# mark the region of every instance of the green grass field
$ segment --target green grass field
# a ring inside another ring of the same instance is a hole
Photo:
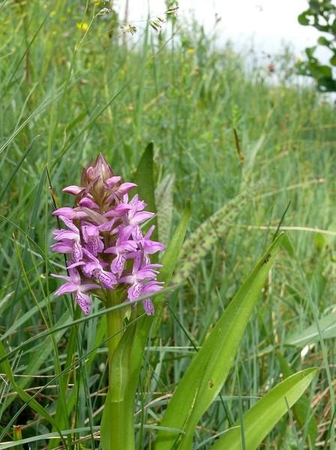
[[[247,64],[251,55],[236,54],[229,44],[219,51],[196,24],[184,24],[173,18],[169,30],[159,35],[150,27],[133,35],[122,32],[115,17],[96,15],[99,10],[90,2],[4,0],[0,4],[0,163],[1,171],[0,194],[0,279],[0,442],[8,449],[14,436],[29,439],[29,449],[65,447],[47,434],[56,431],[45,418],[46,412],[54,418],[60,430],[67,434],[67,448],[99,448],[98,431],[107,383],[104,315],[89,316],[71,327],[71,322],[82,317],[79,310],[74,311],[72,297],[56,297],[52,294],[60,284],[49,273],[64,273],[64,259],[49,250],[57,223],[52,214],[54,197],[60,205],[71,206],[71,199],[60,191],[63,187],[79,183],[82,168],[101,152],[123,180],[132,181],[142,154],[149,142],[154,142],[155,183],[166,201],[157,202],[161,239],[167,244],[189,200],[192,207],[188,235],[220,208],[240,194],[249,193],[248,201],[239,205],[241,211],[218,237],[217,243],[183,283],[168,294],[160,325],[147,346],[135,407],[137,449],[154,449],[155,434],[169,399],[190,361],[190,357],[203,341],[274,236],[279,225],[287,235],[248,326],[230,375],[219,396],[203,417],[196,431],[193,449],[210,449],[210,438],[232,425],[257,399],[291,372],[318,366],[319,372],[302,400],[310,414],[302,424],[291,409],[259,447],[266,449],[336,449],[335,417],[336,339],[336,214],[336,129],[334,104],[292,73],[293,61],[289,54],[274,56],[275,74],[268,73],[266,62]],[[95,302],[94,312],[101,311],[101,304]],[[310,443],[307,435],[315,435],[315,441]],[[34,397],[37,407],[24,393]]]

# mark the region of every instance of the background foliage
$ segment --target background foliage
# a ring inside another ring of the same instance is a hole
[[[336,92],[335,70],[332,69],[336,66],[336,6],[333,0],[309,0],[309,8],[302,13],[298,18],[300,24],[304,26],[312,26],[322,33],[318,39],[317,44],[329,50],[329,64],[321,64],[314,54],[318,46],[310,47],[306,49],[307,61],[303,61],[298,64],[298,73],[312,77],[316,80],[318,89],[323,92]]]
[[[1,334],[0,441],[12,440],[14,425],[20,425],[23,438],[32,438],[31,448],[54,447],[60,442],[48,443],[47,434],[61,429],[66,437],[62,445],[69,448],[83,440],[86,448],[97,448],[97,429],[101,416],[102,399],[106,392],[106,349],[104,345],[105,324],[98,302],[93,315],[81,320],[70,299],[53,297],[58,284],[49,273],[64,271],[64,261],[49,250],[56,222],[51,215],[53,205],[48,174],[55,200],[65,206],[69,200],[60,190],[65,186],[78,183],[82,167],[100,151],[106,156],[116,172],[131,182],[142,153],[149,142],[154,141],[156,183],[166,202],[158,204],[162,238],[166,243],[189,200],[192,212],[190,232],[239,193],[251,194],[220,242],[212,248],[183,284],[169,295],[160,326],[154,330],[146,352],[136,406],[137,448],[152,448],[154,437],[167,403],[195,351],[270,242],[289,204],[283,225],[288,237],[253,315],[226,387],[198,425],[195,448],[211,448],[208,439],[235,422],[245,410],[282,378],[284,373],[316,366],[321,370],[304,399],[312,414],[302,424],[288,414],[264,442],[263,448],[327,448],[333,445],[335,358],[335,196],[336,192],[334,104],[293,75],[294,59],[288,51],[272,57],[272,70],[254,49],[248,54],[237,54],[229,43],[220,50],[196,23],[180,23],[173,18],[165,31],[158,35],[149,27],[132,35],[119,26],[116,14],[99,14],[104,4],[75,1],[12,1],[0,3],[2,22],[0,30],[0,165],[2,174],[0,188],[0,268],[0,328]],[[317,421],[316,441],[309,443],[307,438],[313,414]],[[34,398],[41,408],[40,412],[31,400],[18,393],[20,389]]]

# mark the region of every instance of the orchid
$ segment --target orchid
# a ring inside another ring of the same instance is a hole
[[[154,229],[153,225],[143,237],[141,225],[153,217],[154,213],[145,210],[146,204],[136,195],[129,200],[129,192],[137,186],[133,183],[121,183],[121,176],[116,176],[102,155],[99,155],[93,164],[83,170],[80,186],[71,185],[63,189],[65,193],[75,196],[75,207],[62,207],[53,212],[64,224],[66,228],[54,230],[55,242],[51,247],[53,251],[68,255],[67,265],[69,276],[53,275],[68,281],[56,291],[56,295],[74,293],[76,301],[85,314],[89,313],[92,303],[90,296],[97,289],[101,289],[99,299],[107,298],[107,291],[114,291],[121,286],[125,286],[128,296],[123,300],[136,303],[142,295],[149,295],[162,289],[162,283],[157,281],[157,269],[162,265],[150,263],[150,255],[165,249],[164,245],[150,239]],[[154,307],[150,299],[146,298],[143,303],[146,314],[150,315],[154,314]]]

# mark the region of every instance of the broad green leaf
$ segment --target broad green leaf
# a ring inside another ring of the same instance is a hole
[[[294,333],[285,340],[285,344],[289,345],[293,345],[301,348],[306,345],[311,344],[317,342],[321,339],[328,339],[336,337],[336,312],[329,314],[319,320],[317,324],[315,323],[310,326],[304,330],[301,330]]]
[[[198,422],[220,391],[233,364],[236,353],[252,312],[267,278],[268,273],[273,263],[281,244],[282,234],[270,246],[235,296],[198,352],[194,357],[186,372],[180,382],[168,406],[161,424],[167,430],[159,430],[157,437],[156,450],[171,450],[175,448],[182,450],[190,450],[195,428]],[[168,430],[169,427],[182,430],[180,434]]]
[[[312,412],[312,408],[308,396],[303,395],[297,402],[293,407],[294,416],[300,427],[306,429],[307,443],[308,445],[313,446],[315,442],[317,433],[317,422]],[[277,357],[279,361],[282,372],[285,378],[287,378],[295,373],[289,365],[286,360],[281,354],[277,352]]]
[[[186,241],[183,245],[181,255],[181,263],[173,278],[173,283],[180,284],[192,274],[196,266],[215,245],[218,240],[224,237],[232,226],[237,216],[250,200],[250,193],[244,192],[231,200],[203,223],[198,228]]]
[[[243,450],[242,439],[242,431],[244,434],[245,450],[256,450],[263,440],[276,424],[288,411],[302,395],[309,385],[315,376],[318,370],[317,368],[310,368],[295,374],[287,378],[262,397],[243,417],[244,426],[243,428],[238,424],[231,428],[212,446],[212,450]]]
[[[139,162],[135,176],[135,182],[137,186],[139,197],[146,202],[147,206],[147,210],[152,212],[156,212],[155,198],[154,191],[155,193],[154,184],[154,176],[153,172],[154,168],[153,163],[153,157],[154,147],[151,141],[147,146]],[[157,232],[158,234],[156,217],[155,215],[151,221],[150,220],[150,225],[155,225],[156,229],[152,235],[152,239],[157,239]]]
[[[132,353],[136,328],[138,324],[133,321],[123,335],[113,355],[113,359],[109,362],[110,368],[110,375],[112,382],[109,386],[108,394],[105,403],[101,426],[101,441],[103,450],[114,449],[130,449],[134,448],[134,422],[133,418],[134,410],[134,401],[141,361],[137,358],[137,364],[135,368],[132,359]]]
[[[146,147],[139,162],[135,176],[134,181],[137,184],[140,195],[146,202],[149,210],[155,210],[154,188],[153,173],[153,158],[154,146],[152,141]]]

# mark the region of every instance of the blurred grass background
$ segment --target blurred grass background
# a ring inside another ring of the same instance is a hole
[[[148,348],[137,403],[137,448],[153,448],[153,439],[169,393],[173,392],[188,363],[194,345],[200,344],[272,238],[289,204],[282,226],[288,230],[287,249],[280,255],[247,331],[228,384],[199,426],[195,448],[211,448],[206,440],[238,419],[239,413],[282,378],[281,356],[294,371],[315,365],[321,368],[319,377],[306,395],[318,426],[315,443],[307,442],[308,424],[298,424],[292,416],[286,417],[266,440],[262,448],[327,448],[334,417],[335,328],[322,343],[318,337],[292,346],[291,335],[302,334],[312,323],[318,332],[317,319],[335,316],[336,256],[335,252],[336,132],[334,103],[293,74],[295,59],[288,49],[272,57],[272,69],[253,53],[237,54],[230,43],[219,49],[196,22],[182,23],[171,15],[166,31],[158,34],[149,26],[133,35],[124,32],[115,13],[100,14],[103,2],[30,1],[8,0],[0,4],[1,27],[0,32],[0,218],[1,249],[0,254],[0,335],[14,379],[35,398],[63,430],[80,429],[70,435],[63,445],[73,449],[78,436],[90,436],[84,440],[84,448],[99,448],[93,436],[100,419],[100,408],[106,384],[104,339],[104,324],[100,316],[78,323],[74,335],[65,328],[50,335],[42,334],[73,321],[72,301],[52,296],[58,284],[48,274],[63,270],[63,261],[50,252],[54,222],[47,170],[55,197],[63,205],[72,205],[60,189],[79,182],[82,167],[100,152],[106,156],[116,173],[131,181],[145,146],[153,140],[155,152],[156,185],[173,178],[173,222],[166,225],[172,231],[189,200],[192,206],[190,232],[231,199],[248,190],[252,197],[228,232],[183,286],[171,293],[158,337]],[[13,425],[21,425],[23,437],[41,436],[55,429],[17,395],[15,387],[2,366],[0,384],[0,441],[12,440]],[[30,442],[30,448],[44,448],[47,439]],[[68,412],[62,415],[58,408],[68,402]],[[158,211],[168,209],[167,205],[158,204]]]

